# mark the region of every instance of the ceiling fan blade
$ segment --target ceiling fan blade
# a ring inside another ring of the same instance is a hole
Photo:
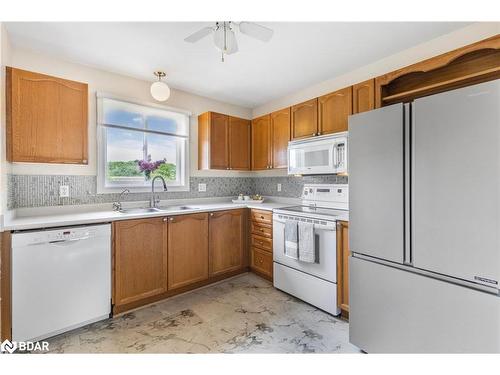
[[[269,41],[273,35],[273,30],[264,26],[251,22],[239,22],[239,28],[240,32],[247,35],[265,42]]]
[[[213,32],[213,28],[211,27],[205,27],[185,38],[184,41],[191,43],[194,43],[207,36],[208,35]]]

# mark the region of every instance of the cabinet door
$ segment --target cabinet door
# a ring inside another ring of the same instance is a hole
[[[170,217],[168,221],[168,286],[169,290],[183,287],[208,278],[209,263],[208,262],[208,213],[181,215]]]
[[[210,115],[210,169],[229,169],[229,144],[228,140],[229,134],[229,120],[227,115],[211,112]]]
[[[328,134],[346,131],[348,130],[348,116],[352,114],[352,88],[348,87],[326,95],[322,96],[318,99],[319,117],[319,135]]]
[[[239,210],[232,210],[210,213],[209,224],[209,245],[210,267],[210,276],[216,276],[227,272],[236,271],[244,267],[244,261],[246,250],[245,242],[246,236],[246,230],[245,209]]]
[[[250,127],[251,121],[234,117],[229,117],[229,168],[237,170],[249,170],[251,166],[250,155]]]
[[[88,114],[88,91],[87,84],[8,67],[6,71],[7,143],[7,159],[12,162],[68,163],[75,164],[87,164]]]
[[[349,267],[348,269],[349,261],[349,239],[348,235],[349,223],[344,221],[337,221],[337,273],[338,281],[337,286],[338,304],[344,314],[349,312]]]
[[[318,99],[317,98],[295,105],[291,107],[292,125],[292,139],[302,138],[309,137],[317,135],[318,129]]]
[[[252,170],[262,170],[271,168],[271,150],[270,146],[271,142],[271,137],[270,116],[266,115],[252,120]]]
[[[290,122],[290,107],[282,110],[271,113],[270,117],[272,134],[271,138],[272,148],[272,168],[287,168],[287,147],[291,137]]]
[[[114,279],[115,283],[114,304],[121,305],[136,301],[165,292],[167,288],[167,268],[166,245],[163,218],[154,218],[152,219],[145,219],[118,221],[114,223],[114,256],[115,266]]]
[[[371,79],[364,82],[359,83],[353,86],[353,113],[355,114],[375,109],[375,79]]]

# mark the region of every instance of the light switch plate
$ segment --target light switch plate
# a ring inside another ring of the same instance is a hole
[[[277,191],[280,192],[281,192],[282,188],[282,184],[280,183],[278,183],[277,186]]]
[[[63,185],[59,186],[59,197],[69,197],[69,186],[67,185]]]
[[[198,186],[198,191],[201,192],[205,192],[207,191],[206,184],[204,183],[199,183]]]

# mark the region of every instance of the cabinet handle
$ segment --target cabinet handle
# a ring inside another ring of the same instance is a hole
[[[321,132],[319,132],[315,135],[319,135],[317,136],[321,135]]]
[[[261,215],[260,218],[263,219],[264,219],[264,216]]]
[[[174,218],[169,218],[169,219],[172,223],[174,220]]]
[[[210,216],[213,217],[214,215],[214,213],[210,213]]]
[[[316,133],[312,133],[312,136],[316,136]]]
[[[163,222],[167,222],[168,220],[168,219],[166,216],[164,219],[163,217]]]
[[[264,229],[260,229],[261,232],[264,232]]]

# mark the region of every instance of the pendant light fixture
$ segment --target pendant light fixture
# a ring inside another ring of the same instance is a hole
[[[166,77],[166,73],[162,71],[156,71],[153,73],[158,79],[159,80],[151,84],[150,91],[152,96],[155,100],[160,101],[165,101],[169,98],[170,94],[170,89],[166,83],[160,80],[165,77]]]

